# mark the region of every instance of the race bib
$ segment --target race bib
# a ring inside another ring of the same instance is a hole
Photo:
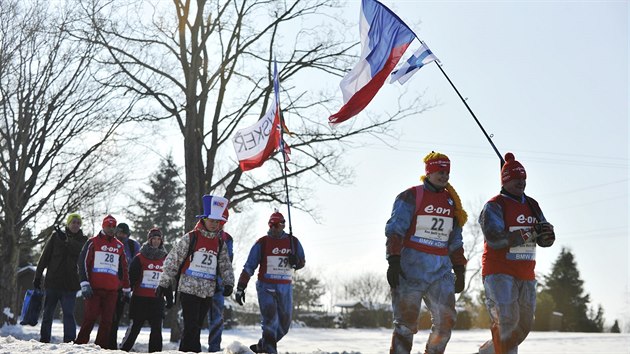
[[[516,260],[535,261],[536,257],[536,244],[534,240],[529,240],[529,241],[519,246],[511,247],[506,255],[506,259],[511,260]],[[529,226],[513,226],[509,227],[509,231],[525,230],[526,231],[532,228]]]
[[[193,259],[185,273],[190,276],[205,279],[216,279],[217,259],[216,254],[207,252],[200,251],[196,251],[193,255]]]
[[[155,289],[158,287],[161,273],[160,271],[152,270],[144,270],[142,280],[140,284],[140,287],[144,288]]]
[[[93,272],[98,273],[104,273],[116,275],[118,274],[119,256],[118,254],[108,252],[100,251],[95,251],[94,264],[93,268]]]
[[[449,237],[453,228],[453,218],[433,215],[418,215],[416,221],[416,229],[414,235],[410,238],[412,242],[414,242],[437,248],[447,248]]]
[[[267,267],[266,274],[267,278],[273,279],[284,280],[292,280],[292,269],[289,264],[288,257],[284,256],[267,256]]]

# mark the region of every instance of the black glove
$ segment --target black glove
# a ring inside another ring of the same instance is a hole
[[[388,261],[389,265],[387,272],[387,280],[391,288],[396,288],[399,284],[399,277],[406,278],[401,268],[400,263],[400,255],[393,255],[388,257]]]
[[[92,297],[93,295],[93,291],[89,283],[83,283],[85,284],[81,284],[81,292],[84,299],[88,299]]]
[[[224,286],[223,295],[225,297],[229,297],[233,292],[233,286],[231,285],[226,285]]]
[[[41,278],[39,277],[35,277],[33,280],[33,285],[34,289],[41,289]]]
[[[541,222],[534,225],[534,229],[539,235],[535,242],[542,247],[548,247],[552,246],[555,241],[555,234],[554,230],[553,225],[547,222]]]
[[[172,308],[174,304],[174,297],[171,288],[168,288],[166,292],[166,299],[165,308],[168,309]]]
[[[243,288],[240,286],[238,286],[235,294],[235,298],[237,303],[242,306],[245,302],[245,288]]]
[[[455,293],[460,293],[464,290],[465,286],[465,267],[462,265],[454,265],[453,268],[455,275]]]
[[[291,252],[288,256],[288,260],[289,264],[292,268],[296,269],[298,263],[298,259],[296,255],[292,253]]]
[[[173,306],[173,293],[170,287],[158,286],[155,291],[157,299],[158,298],[167,300],[165,306],[167,309]]]

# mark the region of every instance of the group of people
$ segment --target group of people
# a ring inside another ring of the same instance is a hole
[[[444,154],[433,152],[424,157],[425,173],[421,178],[422,184],[405,190],[396,197],[390,218],[385,226],[386,242],[386,257],[388,262],[387,279],[391,288],[394,322],[394,328],[390,349],[391,354],[410,353],[421,307],[423,299],[431,315],[432,325],[424,354],[444,353],[456,320],[455,295],[465,289],[465,272],[467,261],[463,249],[462,229],[468,218],[459,196],[450,183],[450,159]],[[501,171],[501,191],[484,205],[478,220],[484,237],[484,249],[482,257],[482,275],[487,307],[491,321],[491,339],[479,347],[479,354],[516,354],[520,343],[524,341],[532,326],[536,301],[536,282],[534,274],[536,247],[550,247],[556,241],[553,226],[547,222],[537,202],[524,194],[526,183],[526,171],[511,153],[507,153]]]
[[[129,226],[109,215],[103,220],[101,232],[88,240],[81,230],[81,217],[75,213],[68,215],[65,231],[56,230],[46,244],[37,267],[34,286],[40,288],[43,270],[48,267],[45,283],[46,293],[40,340],[49,343],[52,318],[56,305],[60,301],[63,310],[64,342],[87,343],[95,321],[100,317],[99,328],[95,343],[103,348],[116,350],[118,322],[128,301],[131,323],[119,349],[130,351],[144,322],[148,321],[151,327],[149,352],[162,351],[162,313],[178,299],[182,305],[183,333],[179,346],[180,351],[201,352],[200,334],[204,319],[208,315],[210,352],[221,351],[224,299],[234,293],[236,302],[243,306],[248,282],[258,268],[256,287],[261,315],[262,337],[249,348],[256,353],[277,353],[277,343],[289,330],[292,313],[292,274],[305,266],[304,250],[297,237],[286,233],[284,216],[276,211],[270,216],[268,234],[256,240],[236,283],[232,266],[233,254],[233,238],[222,229],[228,218],[228,199],[219,196],[203,195],[203,212],[193,230],[178,239],[168,254],[163,246],[163,236],[158,228],[151,229],[143,246],[131,240]],[[450,183],[450,159],[444,154],[432,152],[424,158],[425,173],[421,178],[422,184],[405,190],[396,197],[391,215],[385,227],[386,238],[387,280],[391,289],[394,324],[390,353],[410,353],[423,300],[431,314],[432,326],[425,350],[426,354],[444,353],[456,320],[455,295],[465,289],[466,260],[461,230],[468,219],[459,196]],[[501,171],[501,191],[484,205],[478,220],[484,236],[482,275],[487,307],[491,321],[491,339],[480,346],[479,353],[514,354],[531,329],[536,301],[535,259],[537,247],[550,247],[556,241],[553,226],[547,222],[537,202],[525,194],[526,171],[511,153],[507,153]],[[80,289],[85,301],[84,319],[77,337],[73,313],[75,294]]]
[[[148,322],[151,329],[148,348],[150,352],[162,351],[162,324],[165,309],[171,308],[176,300],[181,303],[183,322],[182,337],[179,344],[179,351],[201,352],[200,332],[207,315],[209,328],[208,351],[220,352],[223,327],[223,313],[225,297],[232,295],[235,284],[233,268],[233,238],[222,228],[229,218],[227,198],[205,194],[202,198],[204,212],[200,215],[194,229],[176,240],[170,253],[164,248],[163,235],[158,227],[148,231],[146,242],[141,245],[129,237],[131,233],[128,224],[118,222],[111,214],[103,219],[101,232],[89,239],[81,231],[82,219],[78,213],[68,214],[65,230],[56,229],[45,245],[37,267],[33,283],[35,288],[45,287],[44,313],[40,333],[40,342],[50,342],[53,316],[58,303],[62,306],[64,334],[63,341],[78,344],[88,343],[95,323],[99,319],[99,327],[94,343],[105,349],[131,350],[144,323]],[[256,353],[277,353],[277,342],[288,332],[292,315],[292,276],[294,271],[303,268],[305,264],[304,250],[296,237],[285,232],[285,218],[280,212],[274,212],[269,219],[267,235],[259,238],[251,249],[245,266],[239,278],[235,299],[241,306],[245,301],[245,290],[251,277],[258,267],[258,279],[256,283],[261,314],[262,334],[261,339],[249,347]],[[84,316],[78,335],[74,316],[74,306],[78,290],[84,299]],[[118,325],[128,302],[130,324],[119,347],[117,339]],[[44,269],[47,275],[42,285]]]

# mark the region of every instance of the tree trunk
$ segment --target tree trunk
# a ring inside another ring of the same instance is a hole
[[[15,235],[14,227],[9,227],[0,231],[2,238],[2,245],[0,248],[0,258],[3,262],[0,262],[0,282],[3,286],[0,286],[0,327],[6,324],[17,324],[20,314],[20,309],[18,309],[17,277],[17,273],[19,257],[19,249]]]

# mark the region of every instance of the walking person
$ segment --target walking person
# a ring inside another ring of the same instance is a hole
[[[171,285],[176,289],[176,296],[181,302],[184,325],[179,350],[187,352],[201,352],[200,333],[204,319],[211,305],[217,284],[216,279],[218,275],[222,278],[224,287],[223,296],[230,296],[234,286],[234,275],[227,249],[220,236],[220,222],[226,220],[222,215],[228,204],[228,200],[222,197],[207,195],[202,196],[204,213],[197,216],[199,220],[192,231],[179,238],[165,260],[163,270],[157,291],[158,297],[167,296]]]
[[[258,239],[251,249],[238,282],[236,295],[236,300],[241,306],[245,301],[245,290],[251,277],[260,265],[256,287],[261,315],[262,336],[258,343],[251,345],[250,349],[256,353],[277,353],[277,343],[288,333],[292,318],[292,277],[293,271],[303,268],[305,264],[305,255],[301,244],[296,237],[284,232],[285,224],[284,216],[276,211],[270,217],[268,223],[269,229],[266,235]]]
[[[81,230],[82,222],[81,216],[76,213],[72,213],[67,216],[65,229],[56,228],[46,243],[38,262],[33,283],[35,290],[41,287],[43,271],[47,269],[44,285],[45,289],[45,294],[43,317],[40,330],[40,342],[47,343],[51,342],[51,330],[54,313],[59,302],[62,308],[64,333],[62,342],[66,343],[74,341],[76,336],[76,323],[74,315],[74,310],[77,291],[80,290],[77,262],[81,250],[87,239]]]
[[[209,331],[208,344],[208,352],[217,352],[221,351],[221,343],[224,326],[224,320],[225,296],[223,295],[224,289],[222,277],[218,276],[217,279],[217,287],[212,299],[212,303],[208,312],[208,327]],[[224,245],[227,249],[230,262],[233,262],[233,237],[223,229],[228,220],[229,214],[227,207],[223,213],[224,221],[220,221],[220,229],[218,232],[218,236],[223,240]]]
[[[170,309],[173,304],[172,290],[167,291],[166,305],[162,297],[157,297],[156,292],[164,261],[167,255],[163,245],[163,235],[159,228],[152,228],[148,233],[146,243],[142,245],[139,252],[132,260],[129,272],[130,284],[133,291],[130,303],[129,316],[131,322],[121,344],[121,350],[129,352],[132,348],[145,321],[148,321],[151,329],[148,348],[150,352],[162,352],[162,325],[165,307]]]
[[[467,213],[463,210],[460,198],[450,183],[450,159],[444,154],[433,152],[424,157],[425,175],[421,177],[422,184],[405,190],[396,197],[390,218],[385,226],[386,244],[386,255],[389,265],[387,272],[387,279],[391,289],[394,320],[394,328],[390,350],[391,354],[411,353],[414,334],[418,332],[417,321],[423,299],[431,314],[432,324],[431,331],[425,347],[425,354],[444,353],[456,320],[455,299],[454,294],[463,291],[465,284],[465,266],[467,261],[464,256],[462,229],[467,220]]]
[[[521,163],[517,161],[512,153],[507,153],[501,171],[501,192],[486,203],[479,217],[479,221],[484,238],[484,251],[482,257],[482,273],[487,309],[490,315],[492,339],[483,344],[478,353],[514,354],[518,353],[518,345],[524,341],[532,327],[536,303],[535,263],[537,247],[551,247],[555,241],[553,226],[547,222],[537,201],[524,194],[527,175]]]
[[[114,235],[116,230],[116,219],[108,214],[103,220],[102,229],[97,235],[89,239],[82,248],[78,261],[79,275],[81,290],[84,300],[84,318],[78,335],[75,344],[85,344],[89,342],[91,332],[96,321],[100,317],[98,332],[94,343],[104,349],[118,349],[110,347],[110,336],[113,314],[115,310],[119,287],[122,282],[124,296],[130,297],[130,292],[127,261],[124,256],[123,245]]]
[[[135,240],[131,238],[131,232],[127,223],[119,223],[117,226],[115,236],[124,246],[124,254],[127,264],[130,265],[132,260],[140,250],[140,244]],[[121,318],[124,317],[124,313],[126,305],[129,299],[123,292],[121,286],[118,290],[118,294],[116,304],[116,308],[113,316],[110,334],[110,341],[109,348],[118,349],[118,340],[117,342],[119,325]]]

